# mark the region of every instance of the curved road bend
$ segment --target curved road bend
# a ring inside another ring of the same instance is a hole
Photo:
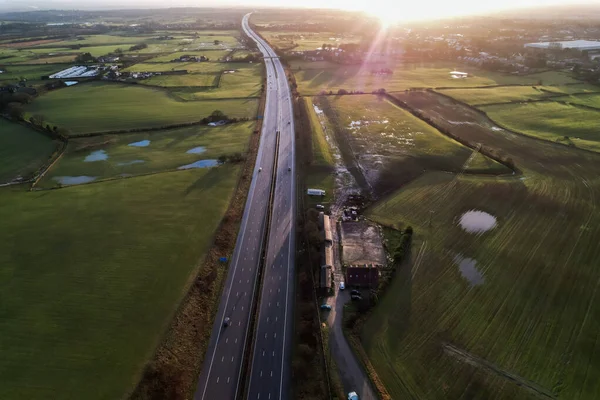
[[[267,80],[265,112],[257,158],[240,228],[212,332],[199,380],[194,397],[194,400],[235,399],[241,389],[242,364],[251,315],[250,314],[255,296],[256,281],[263,245],[274,162],[279,105],[281,101],[276,78],[274,62],[280,60],[269,58],[264,59],[267,75]],[[272,50],[259,43],[262,53],[270,55]],[[248,14],[244,19],[244,29],[250,34],[254,35],[247,27]],[[231,320],[231,325],[225,328],[223,320],[228,316]]]
[[[269,400],[289,398],[291,358],[291,340],[293,328],[294,274],[295,247],[296,199],[294,126],[291,96],[285,72],[279,58],[272,58],[277,75],[279,117],[277,122],[280,133],[271,223],[269,233],[258,316],[257,330],[255,336],[247,400]],[[246,18],[244,22],[245,29],[260,45],[272,57],[277,57],[267,43],[250,31]]]

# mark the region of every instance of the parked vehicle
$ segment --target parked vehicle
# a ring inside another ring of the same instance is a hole
[[[360,296],[360,291],[355,289],[351,291],[351,293],[352,295],[356,295]]]
[[[359,400],[359,398],[356,392],[349,392],[348,395],[348,400]]]
[[[324,304],[320,306],[320,308],[326,310],[330,310],[332,309],[331,305],[327,304]]]
[[[354,301],[358,301],[362,300],[362,297],[359,295],[351,295],[351,299]]]
[[[345,284],[342,280],[339,284],[339,288],[340,290],[344,290],[345,288]]]
[[[316,208],[320,210],[324,210],[325,208],[323,205],[319,204],[318,205],[317,203]]]

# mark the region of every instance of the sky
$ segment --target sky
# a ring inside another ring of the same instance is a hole
[[[140,8],[186,7],[243,6],[293,7],[326,8],[365,11],[381,18],[384,22],[407,21],[486,13],[496,11],[520,8],[560,5],[600,4],[600,0],[303,0],[299,2],[293,2],[286,0],[129,0],[0,0],[0,10],[13,9],[73,9]]]

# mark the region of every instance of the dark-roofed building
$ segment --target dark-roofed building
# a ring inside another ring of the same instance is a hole
[[[346,272],[346,284],[350,286],[357,287],[377,287],[379,283],[379,269],[381,266],[377,264],[355,264],[347,267]]]

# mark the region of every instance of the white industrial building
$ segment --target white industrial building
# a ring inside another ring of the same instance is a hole
[[[600,51],[600,41],[580,40],[574,40],[570,41],[543,42],[533,43],[528,43],[524,45],[525,48],[534,49],[547,50],[551,50],[572,49],[582,51]]]

